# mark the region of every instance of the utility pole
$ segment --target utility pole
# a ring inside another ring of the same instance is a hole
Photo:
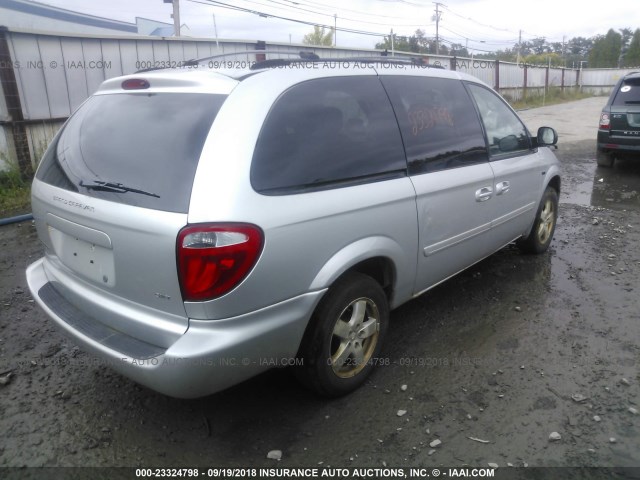
[[[337,14],[334,13],[334,41],[333,46],[336,47],[337,28]]]
[[[393,30],[392,28],[390,33],[391,47],[391,51],[392,57],[395,56],[394,47],[394,35]]]
[[[439,53],[439,22],[441,17],[441,13],[439,9],[439,7],[444,4],[442,4],[438,2],[432,2],[436,5],[435,14],[432,18],[432,20],[435,20],[436,24],[436,55],[440,54]]]
[[[218,34],[216,22],[215,15],[215,13],[213,13],[213,20],[214,30],[216,42],[216,47],[219,48]]]
[[[179,4],[179,0],[173,0],[172,4],[173,6],[173,12],[172,17],[174,21],[174,33],[176,37],[180,37],[180,19]]]
[[[517,59],[516,63],[519,64],[520,64],[520,59],[522,47],[522,30],[519,30],[519,39],[518,44]]]

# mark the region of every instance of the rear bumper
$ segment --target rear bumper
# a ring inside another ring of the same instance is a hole
[[[310,316],[325,290],[308,293],[238,317],[214,321],[190,320],[188,329],[169,348],[148,343],[106,326],[69,302],[56,288],[56,284],[47,278],[42,258],[27,268],[27,281],[33,297],[44,311],[78,343],[86,350],[98,356],[104,364],[137,382],[161,393],[178,398],[195,398],[223,390],[268,369],[292,364]]]
[[[607,130],[599,130],[597,138],[597,150],[601,152],[609,152],[613,153],[617,152],[622,153],[628,152],[629,153],[640,153],[640,136],[636,137],[613,135]]]

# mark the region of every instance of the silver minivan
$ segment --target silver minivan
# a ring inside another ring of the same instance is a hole
[[[78,343],[125,376],[165,394],[186,399],[215,393],[273,367],[291,366],[304,384],[327,396],[343,395],[357,388],[379,362],[390,311],[514,241],[526,252],[546,252],[556,225],[560,179],[558,162],[549,147],[558,141],[554,130],[544,126],[533,137],[512,109],[493,90],[472,76],[383,58],[374,62],[354,60],[337,63],[321,60],[258,62],[249,70],[219,72],[193,68],[145,72],[108,80],[71,116],[46,151],[33,181],[32,204],[38,235],[46,247],[46,255],[27,268],[27,280],[34,298],[47,314]]]

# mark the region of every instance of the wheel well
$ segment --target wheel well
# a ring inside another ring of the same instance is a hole
[[[375,257],[363,261],[351,267],[347,272],[358,272],[366,275],[374,279],[383,289],[388,299],[390,300],[393,292],[393,287],[395,280],[395,270],[390,259],[383,257]]]
[[[561,180],[559,176],[554,176],[549,183],[549,186],[553,188],[559,196],[560,194],[561,184]]]

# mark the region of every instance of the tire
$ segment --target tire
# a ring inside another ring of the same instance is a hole
[[[534,223],[530,233],[526,238],[519,239],[516,243],[520,250],[526,253],[540,254],[545,252],[548,248],[552,240],[557,222],[558,210],[558,195],[555,189],[551,187],[547,187],[543,195],[537,211]]]
[[[610,168],[613,166],[615,158],[612,153],[607,152],[598,150],[596,155],[596,159],[598,167]]]
[[[304,336],[298,355],[303,361],[294,371],[298,379],[302,384],[323,396],[336,397],[350,393],[362,385],[375,366],[388,325],[389,311],[387,297],[379,284],[369,276],[358,273],[347,273],[331,286],[316,308]]]

